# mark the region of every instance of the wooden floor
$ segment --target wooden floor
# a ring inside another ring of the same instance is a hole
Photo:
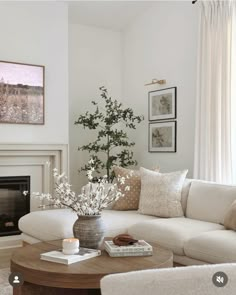
[[[8,249],[0,249],[0,269],[1,269],[5,268],[10,267],[10,259],[12,254],[15,249],[18,249],[16,248],[10,248]]]

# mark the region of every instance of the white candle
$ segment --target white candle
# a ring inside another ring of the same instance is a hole
[[[64,239],[62,244],[63,248],[62,252],[64,253],[62,254],[70,255],[75,254],[79,252],[79,240],[75,238],[67,238],[69,239]]]

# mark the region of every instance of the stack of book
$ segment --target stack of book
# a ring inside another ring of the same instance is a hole
[[[57,251],[52,251],[44,253],[41,254],[40,257],[42,260],[53,262],[60,263],[68,265],[73,263],[81,261],[95,257],[101,255],[101,251],[99,250],[84,248],[80,247],[78,254],[68,255],[63,254],[61,250]]]
[[[134,245],[122,246],[118,246],[113,243],[113,241],[105,241],[105,249],[111,257],[119,257],[138,256],[150,256],[153,254],[153,250],[152,246],[143,240],[139,240],[139,241],[133,244]]]

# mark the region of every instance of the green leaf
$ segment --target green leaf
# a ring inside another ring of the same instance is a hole
[[[79,115],[78,119],[73,123],[76,125],[81,125],[84,129],[95,130],[97,131],[97,136],[94,141],[79,147],[78,150],[83,151],[87,151],[93,158],[95,162],[95,169],[97,173],[102,173],[102,169],[106,169],[106,173],[111,180],[114,176],[114,173],[111,166],[118,165],[125,167],[137,165],[137,161],[133,159],[133,153],[130,149],[136,144],[129,140],[127,133],[125,129],[136,129],[136,125],[140,123],[144,120],[144,116],[141,115],[137,116],[131,108],[124,108],[122,104],[115,99],[113,99],[109,96],[106,88],[103,86],[99,88],[101,92],[100,97],[101,95],[100,101],[92,101],[91,103],[95,108],[94,112],[86,112],[83,114]],[[79,171],[86,171],[89,169],[88,165],[84,165]],[[106,159],[100,156],[105,153]]]

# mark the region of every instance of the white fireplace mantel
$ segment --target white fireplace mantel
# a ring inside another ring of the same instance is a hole
[[[68,175],[68,145],[64,144],[0,144],[0,176],[16,176],[29,175],[31,178],[31,192],[52,192],[53,186],[52,171],[53,167],[58,169],[59,173],[64,172]],[[39,201],[31,199],[31,203],[30,210],[33,211],[38,210],[39,205]]]

